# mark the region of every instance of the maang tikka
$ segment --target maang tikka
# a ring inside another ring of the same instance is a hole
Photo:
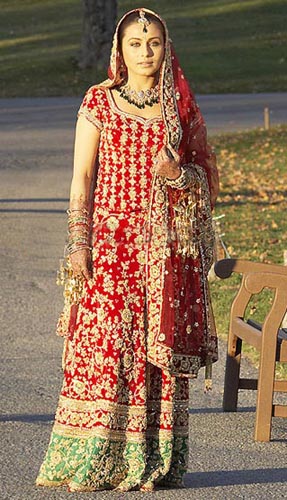
[[[143,32],[146,33],[148,32],[147,28],[151,23],[145,16],[145,12],[142,10],[140,10],[139,13],[139,17],[137,22],[143,25]]]

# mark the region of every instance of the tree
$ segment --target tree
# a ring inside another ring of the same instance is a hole
[[[79,67],[82,69],[89,68],[104,69],[108,66],[112,37],[114,32],[117,13],[117,0],[83,0],[84,11],[82,40],[80,57],[79,62]]]

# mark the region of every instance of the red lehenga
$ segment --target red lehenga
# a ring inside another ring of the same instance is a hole
[[[183,76],[177,87],[176,62],[171,63],[170,45],[167,40],[165,63],[161,73],[161,93],[163,116],[147,120],[117,109],[110,90],[117,78],[117,47],[112,50],[111,79],[88,90],[79,112],[101,130],[98,158],[98,170],[92,211],[92,240],[93,278],[85,284],[78,308],[75,326],[66,338],[64,380],[49,447],[37,479],[37,485],[56,486],[67,484],[71,491],[93,490],[117,487],[125,491],[135,487],[150,488],[157,483],[179,485],[187,468],[188,450],[188,376],[196,377],[199,368],[217,360],[217,348],[207,283],[207,274],[212,258],[212,232],[209,200],[215,171],[202,129],[204,125],[198,108],[188,94],[190,108],[185,117],[178,95],[184,97],[186,81]],[[192,180],[185,190],[178,190],[167,187],[164,180],[152,173],[154,160],[163,145],[168,143],[178,149],[183,163],[192,165]]]

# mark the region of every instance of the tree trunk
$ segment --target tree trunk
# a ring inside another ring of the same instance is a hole
[[[106,69],[108,65],[113,33],[114,33],[117,13],[117,0],[83,0],[84,13],[82,41],[79,63],[79,67],[83,69],[87,68]]]

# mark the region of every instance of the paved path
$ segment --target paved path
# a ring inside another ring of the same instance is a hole
[[[206,120],[208,128],[210,134],[248,129],[263,126],[264,107],[269,107],[271,124],[287,123],[287,93],[280,93],[240,94],[198,95],[197,99]],[[36,128],[38,141],[46,143],[46,132],[60,144],[62,139],[67,138],[65,131],[72,131],[76,113],[81,100],[80,98],[49,97],[51,98],[26,98],[0,99],[0,126],[5,135],[13,129],[23,133],[24,143],[28,136],[30,131]],[[8,139],[9,145],[12,145]]]
[[[55,274],[64,244],[66,228],[66,219],[64,211],[67,206],[69,185],[71,174],[74,111],[76,101],[72,99],[25,101],[29,111],[29,120],[22,107],[22,116],[18,100],[1,102],[0,122],[3,130],[0,157],[1,182],[0,191],[1,231],[1,279],[0,302],[1,334],[0,374],[1,378],[1,470],[0,500],[44,500],[124,498],[128,500],[133,498],[184,499],[278,499],[287,497],[286,433],[287,429],[286,419],[275,419],[273,427],[272,442],[266,444],[253,442],[255,395],[252,391],[240,395],[240,412],[236,414],[225,414],[221,411],[224,366],[225,346],[220,347],[220,360],[214,368],[214,389],[212,395],[203,395],[203,381],[199,380],[191,384],[190,421],[190,461],[185,490],[158,491],[152,494],[129,493],[123,496],[111,493],[69,494],[64,490],[35,489],[34,480],[48,442],[61,383],[61,340],[54,335],[56,320],[62,304],[61,291],[55,285]],[[254,371],[247,363],[245,368],[249,374]]]
[[[270,113],[270,123],[273,124],[287,123],[287,93],[263,93],[259,94],[235,94],[198,96],[198,102],[206,119],[208,130],[210,134],[214,134],[224,132],[240,131],[257,127],[263,127],[264,123],[264,108],[268,106]]]

